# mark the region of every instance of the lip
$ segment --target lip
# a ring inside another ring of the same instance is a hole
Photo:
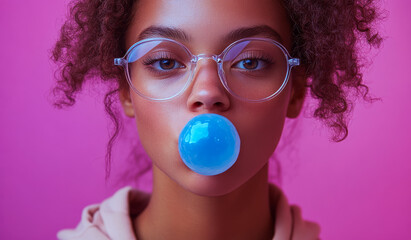
[[[200,113],[194,114],[193,114],[188,118],[184,118],[184,121],[182,121],[178,123],[178,127],[176,129],[177,132],[175,133],[177,137],[177,139],[183,129],[187,124],[189,121],[196,117],[200,115],[207,114],[215,114],[223,117],[227,119],[234,125],[238,132],[237,124],[234,123],[238,122],[228,116],[228,114],[223,114],[211,111],[205,111]]]

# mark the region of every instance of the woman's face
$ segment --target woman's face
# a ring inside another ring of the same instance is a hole
[[[223,195],[232,191],[247,181],[266,165],[280,138],[285,118],[288,112],[298,112],[299,105],[293,100],[291,105],[292,91],[291,81],[278,97],[262,103],[252,103],[243,101],[232,96],[225,90],[219,79],[216,63],[212,59],[198,62],[196,74],[191,84],[184,93],[168,101],[152,101],[144,99],[132,91],[123,92],[122,101],[126,114],[130,116],[135,116],[140,139],[145,149],[153,162],[153,166],[161,171],[174,181],[187,190],[200,195],[211,196]],[[255,32],[255,37],[268,37],[280,41],[288,50],[291,44],[290,35],[290,27],[287,15],[279,0],[257,0],[253,1],[225,0],[139,0],[135,9],[135,16],[131,23],[126,36],[126,44],[128,48],[139,39],[142,32],[153,26],[177,29],[189,38],[181,42],[194,54],[219,54],[231,43],[225,40],[230,33],[241,28],[252,28],[258,26],[267,26],[279,34],[280,39],[266,32]],[[214,176],[205,176],[197,174],[184,165],[178,153],[178,139],[180,132],[187,122],[195,116],[204,113],[214,113],[222,115],[229,119],[236,127],[239,133],[241,141],[241,148],[239,158],[232,168],[221,174]],[[160,31],[145,34],[145,37],[163,37]]]

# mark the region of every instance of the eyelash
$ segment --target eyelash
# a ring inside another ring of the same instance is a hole
[[[154,74],[160,75],[163,74],[170,73],[179,69],[185,68],[184,64],[174,58],[173,58],[172,54],[165,52],[160,52],[149,56],[142,60],[142,64],[146,67],[145,68]],[[262,52],[245,52],[240,55],[237,59],[239,59],[231,66],[234,68],[244,72],[250,72],[262,71],[273,65],[275,62],[273,58],[268,55]],[[177,68],[169,69],[170,70],[164,69],[159,69],[153,65],[156,64],[160,64],[160,60],[170,60],[174,61],[178,66]],[[262,68],[256,69],[248,69],[235,66],[246,60],[254,60],[258,61],[258,65]],[[262,64],[262,66],[259,65]]]
[[[155,56],[151,56],[144,59],[143,58],[142,64],[146,66],[151,65],[156,62],[162,60],[167,59],[171,59],[172,61],[172,56],[171,58],[170,54],[164,53],[160,53]]]
[[[142,60],[142,63],[146,68],[147,69],[155,73],[161,73],[168,72],[181,68],[185,68],[185,65],[171,56],[171,54],[164,52],[159,52],[161,53],[153,54],[153,56],[149,56],[146,58]],[[170,60],[175,61],[176,64],[181,65],[181,67],[168,70],[160,70],[156,69],[153,65],[156,63],[158,63],[162,60]]]
[[[268,56],[263,53],[259,52],[260,53],[250,52],[245,52],[247,53],[243,53],[239,58],[239,60],[234,62],[233,66],[235,66],[241,62],[241,61],[248,60],[252,60],[263,61],[263,63],[267,65],[271,65],[274,64],[274,59],[273,59],[269,56]],[[248,71],[256,71],[254,70],[243,69],[241,70]]]

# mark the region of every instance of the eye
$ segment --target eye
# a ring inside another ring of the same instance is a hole
[[[246,59],[241,61],[236,65],[240,65],[240,68],[243,68],[248,70],[252,70],[256,69],[259,65],[259,64],[258,60],[254,59]]]
[[[262,69],[266,66],[266,62],[264,60],[255,58],[247,58],[249,59],[244,59],[239,61],[235,63],[233,67],[236,68],[246,70],[258,70]]]
[[[177,61],[173,59],[157,59],[159,60],[155,60],[150,64],[157,70],[171,70],[180,68],[184,68],[184,66],[180,63]]]

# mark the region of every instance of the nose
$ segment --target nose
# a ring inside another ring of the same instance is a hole
[[[187,101],[187,104],[190,111],[197,112],[204,111],[217,112],[215,113],[227,111],[230,107],[230,100],[227,92],[221,82],[218,73],[217,69],[216,62],[210,59],[205,59],[198,62],[194,70],[193,75],[191,91]]]

